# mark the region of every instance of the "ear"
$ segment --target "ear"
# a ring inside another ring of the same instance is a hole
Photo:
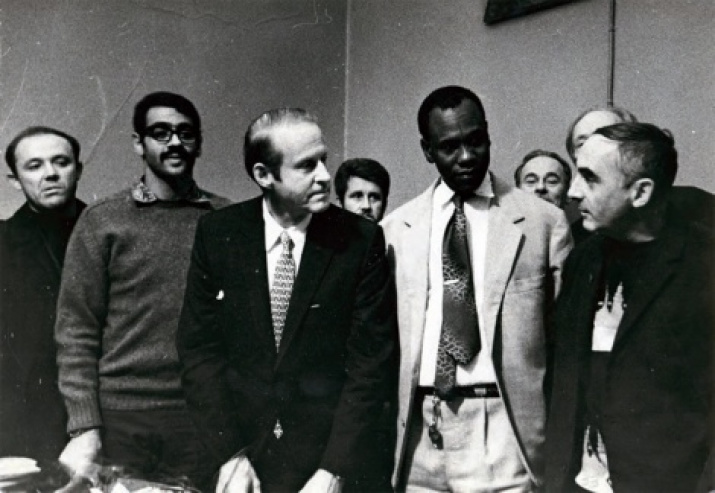
[[[84,166],[82,162],[81,161],[77,161],[76,164],[76,177],[77,175],[76,181],[79,181],[82,175]]]
[[[638,208],[643,207],[649,203],[653,194],[655,185],[653,180],[649,178],[642,178],[635,181],[631,186],[631,199],[633,207]]]
[[[434,163],[434,160],[432,156],[432,153],[430,144],[423,138],[420,139],[420,144],[426,159],[429,163]]]
[[[6,176],[6,177],[11,186],[17,190],[22,191],[22,187],[19,181],[15,175],[11,173],[7,175]]]
[[[142,141],[142,137],[137,133],[135,131],[132,135],[133,143],[133,147],[136,154],[142,157],[144,156],[144,146]]]
[[[252,171],[254,179],[261,188],[272,189],[275,178],[269,168],[261,162],[254,164]]]

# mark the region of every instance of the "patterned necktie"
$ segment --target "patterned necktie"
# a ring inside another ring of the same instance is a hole
[[[295,262],[292,254],[293,242],[287,232],[283,231],[280,238],[282,247],[282,252],[277,264],[274,276],[274,280],[270,295],[272,320],[276,347],[276,351],[279,348],[291,295],[295,276]]]
[[[463,198],[454,196],[455,211],[447,226],[444,238],[442,255],[443,273],[443,292],[442,329],[438,350],[435,383],[437,395],[444,400],[450,400],[456,383],[456,364],[466,365],[479,353],[481,346],[473,281],[469,251],[467,222],[463,206]]]

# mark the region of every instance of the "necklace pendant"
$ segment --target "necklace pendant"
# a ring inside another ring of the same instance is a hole
[[[276,439],[280,439],[283,435],[284,433],[281,425],[279,420],[277,420],[273,432],[276,438]]]

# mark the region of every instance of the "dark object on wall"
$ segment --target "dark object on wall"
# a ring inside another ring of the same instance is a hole
[[[576,0],[488,0],[485,12],[484,23],[490,25],[506,20],[530,14],[538,11],[572,2]]]

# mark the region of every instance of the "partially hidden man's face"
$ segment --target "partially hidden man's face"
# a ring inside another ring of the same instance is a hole
[[[318,125],[308,122],[280,124],[268,131],[274,150],[282,156],[282,162],[277,173],[268,172],[259,182],[262,187],[271,189],[272,203],[279,213],[286,215],[295,222],[299,222],[309,214],[323,212],[329,207],[330,175],[326,168],[327,150],[322,137],[322,133]]]
[[[161,180],[168,181],[192,176],[195,162],[200,153],[200,144],[199,131],[190,118],[173,108],[157,106],[149,109],[146,115],[146,128],[143,135],[134,134],[134,148],[136,153],[142,156],[150,172]],[[161,142],[168,135],[168,142]]]
[[[622,123],[622,119],[616,114],[606,110],[596,110],[585,114],[574,127],[573,132],[571,137],[574,148],[574,156],[577,158],[580,149],[588,138],[598,129],[618,123]]]
[[[620,156],[617,143],[597,134],[585,141],[577,157],[578,172],[571,185],[567,196],[577,202],[583,221],[584,228],[589,231],[598,231],[615,238],[626,238],[632,211],[632,187],[618,165]]]
[[[445,183],[458,194],[472,194],[481,184],[488,170],[490,159],[490,143],[486,119],[475,102],[466,99],[454,108],[441,109],[436,107],[430,112],[428,136],[420,140],[427,162],[434,163]]]
[[[75,157],[70,143],[63,137],[52,134],[40,134],[23,138],[18,144],[15,150],[16,166],[16,172],[10,179],[13,186],[23,192],[31,208],[37,211],[61,209],[69,204],[75,197],[77,185],[81,176],[82,166]]]
[[[376,183],[369,181],[357,176],[351,176],[348,180],[345,195],[342,201],[343,207],[347,210],[365,217],[374,221],[380,221],[384,215],[385,200],[381,189]]]
[[[523,167],[520,173],[520,183],[519,188],[535,195],[559,207],[563,207],[565,201],[568,184],[566,174],[560,162],[553,158],[548,156],[538,156],[529,160]]]

